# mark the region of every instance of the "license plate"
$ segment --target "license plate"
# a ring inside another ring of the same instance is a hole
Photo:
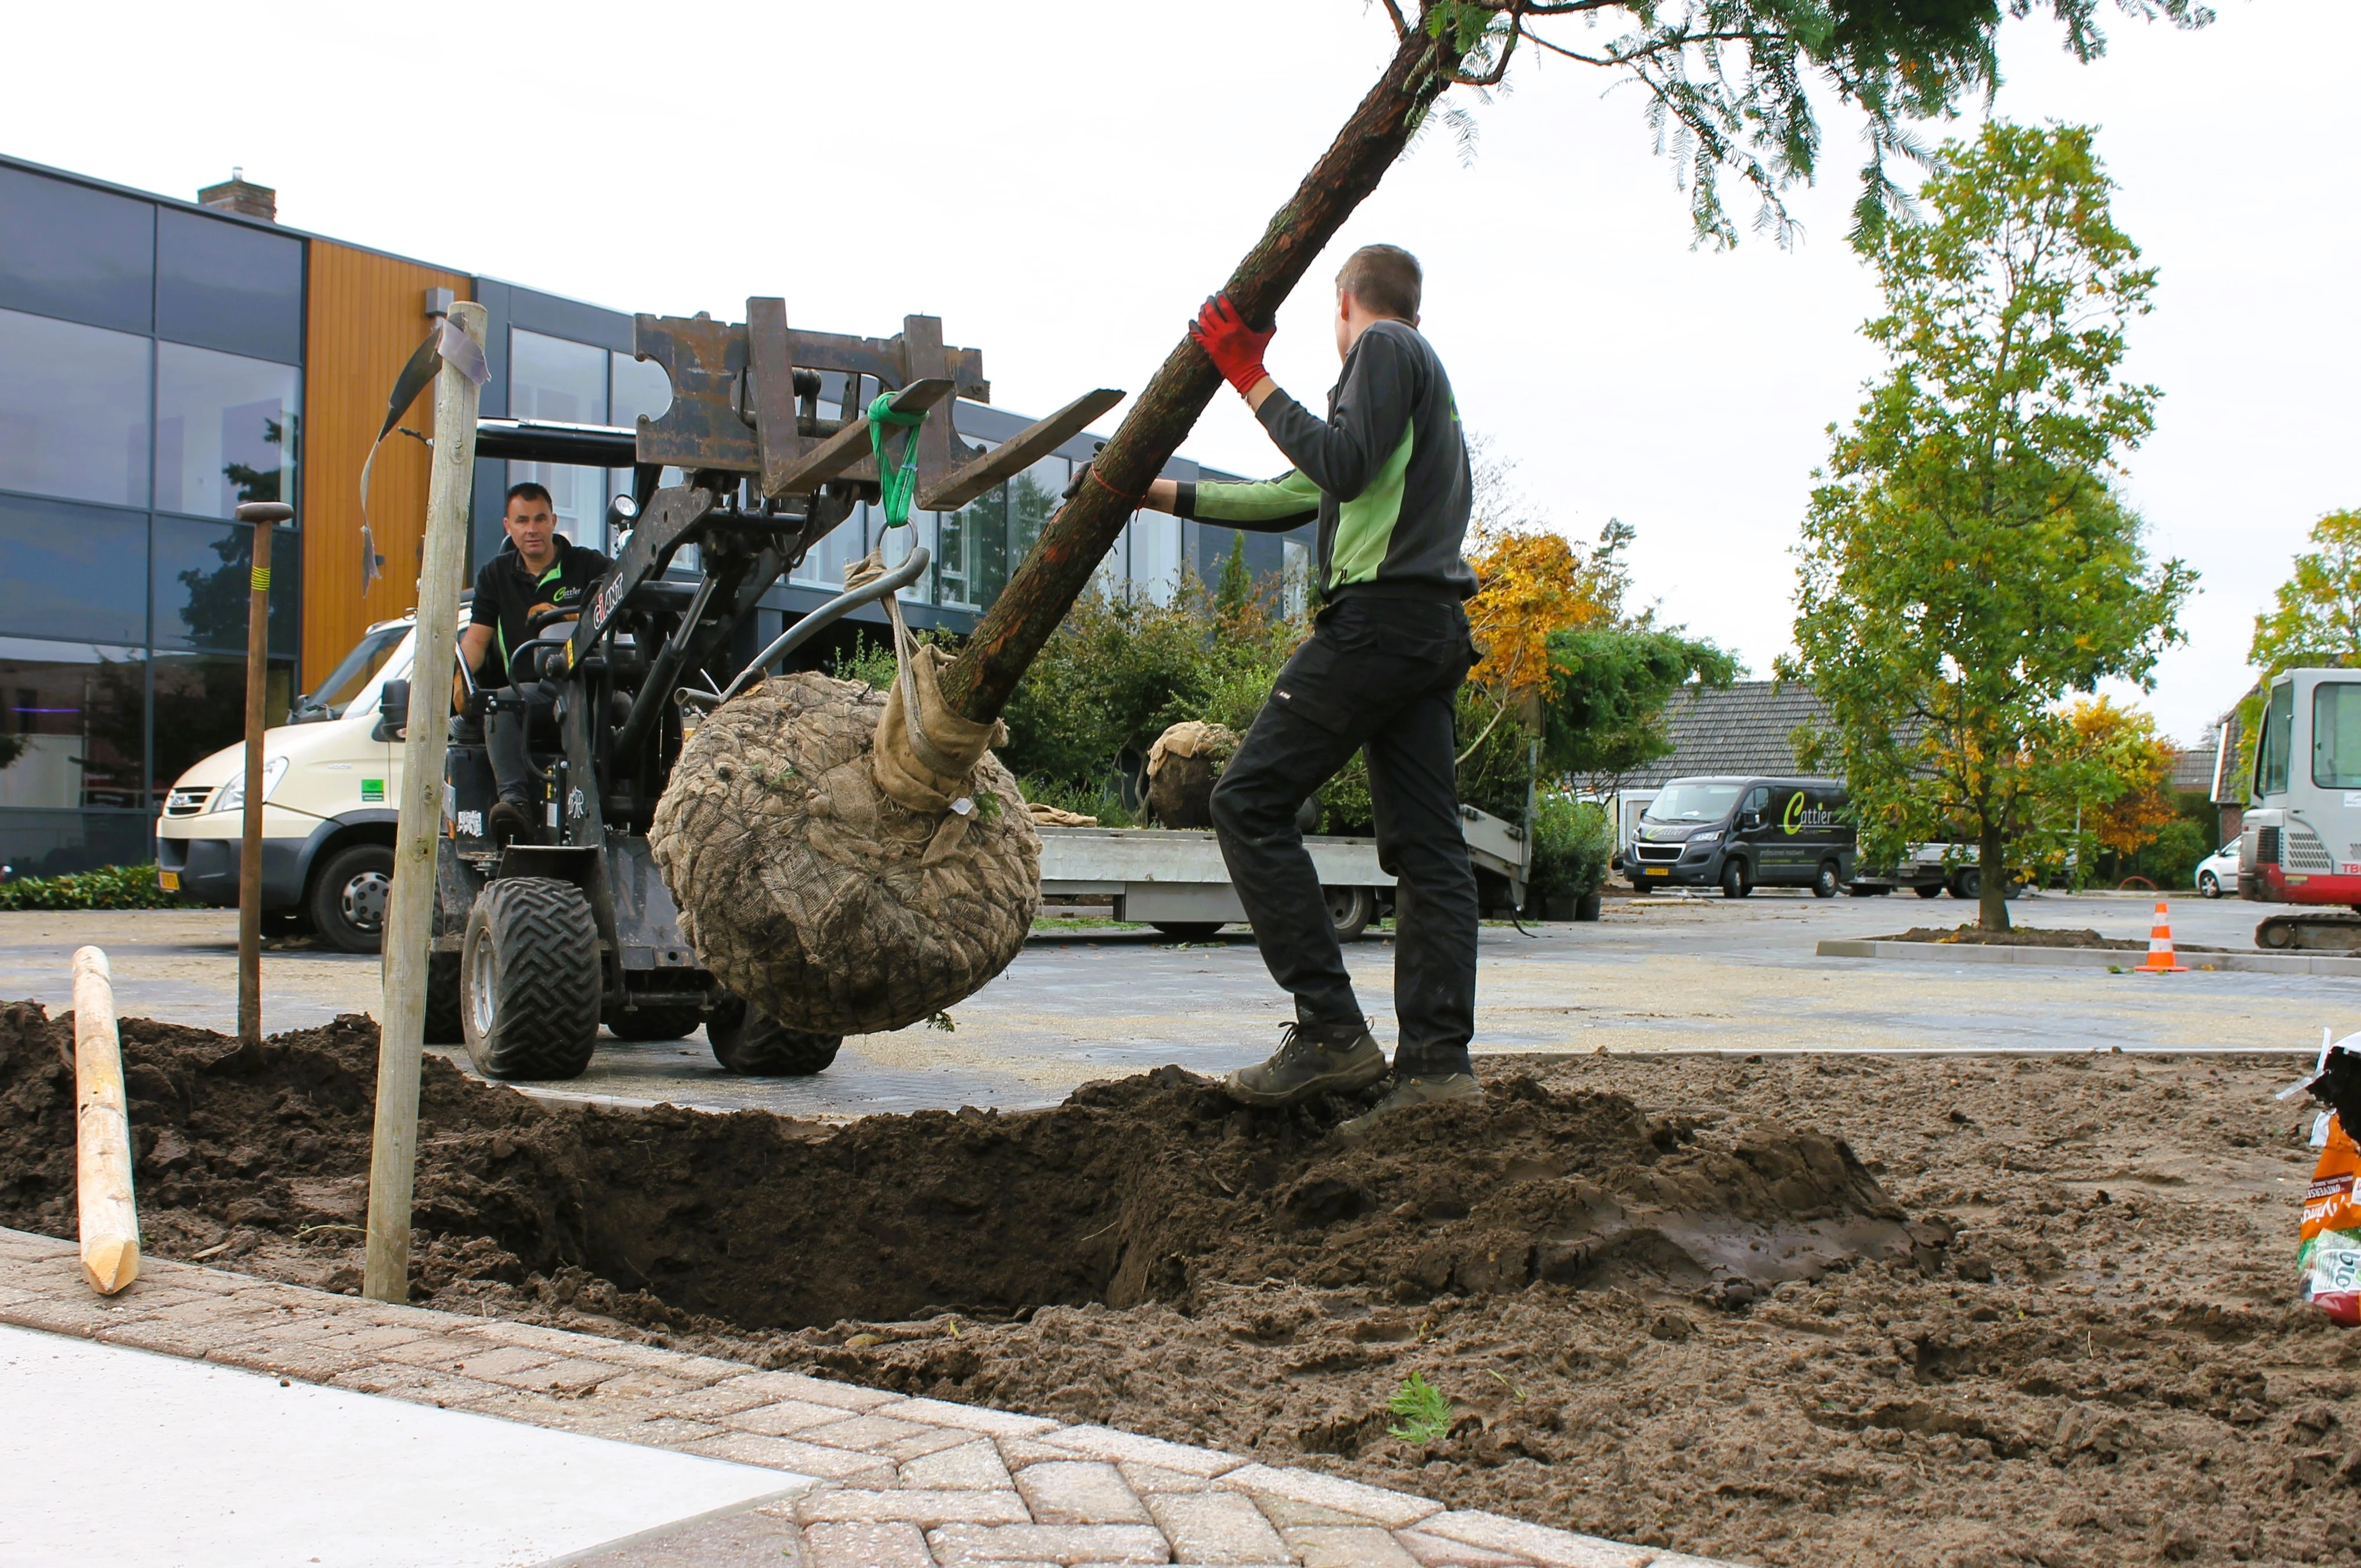
[[[1643,874],[1650,876],[1664,876],[1669,874],[1669,868],[1656,867],[1643,868]]]
[[[161,889],[167,892],[178,892],[180,888],[180,876],[177,872],[166,870],[159,872],[159,883]]]

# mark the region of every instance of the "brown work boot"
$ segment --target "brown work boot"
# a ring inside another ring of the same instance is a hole
[[[1255,1108],[1280,1108],[1300,1104],[1324,1093],[1357,1091],[1376,1082],[1387,1070],[1385,1057],[1362,1021],[1340,1025],[1290,1024],[1279,1049],[1261,1064],[1234,1071],[1224,1080],[1224,1088],[1235,1101]]]
[[[494,845],[506,845],[512,842],[527,845],[537,844],[539,838],[538,828],[526,805],[504,797],[489,810],[486,818],[487,837]]]
[[[1367,1134],[1378,1118],[1389,1112],[1411,1106],[1476,1097],[1480,1092],[1475,1077],[1467,1072],[1431,1076],[1398,1076],[1389,1091],[1368,1112],[1340,1124],[1336,1131],[1349,1139]]]

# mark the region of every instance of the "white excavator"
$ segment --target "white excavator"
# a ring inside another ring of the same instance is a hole
[[[2239,840],[2238,893],[2251,901],[2321,906],[2300,914],[2270,916],[2257,926],[2256,943],[2263,948],[2351,951],[2361,948],[2361,668],[2298,668],[2272,677],[2255,751],[2250,799]]]

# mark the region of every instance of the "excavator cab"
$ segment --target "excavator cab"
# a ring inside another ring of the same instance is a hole
[[[2317,912],[2268,917],[2258,926],[2255,939],[2264,948],[2349,951],[2361,947],[2361,669],[2302,668],[2279,674],[2271,682],[2257,740],[2251,794],[2239,842],[2238,893],[2251,901],[2324,906]]]

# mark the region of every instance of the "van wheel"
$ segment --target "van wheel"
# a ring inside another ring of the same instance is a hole
[[[1325,903],[1339,943],[1349,943],[1360,940],[1375,916],[1375,896],[1367,887],[1332,887],[1323,890]]]
[[[478,1071],[494,1080],[568,1080],[581,1075],[593,1058],[598,1027],[601,980],[598,931],[589,905],[578,886],[553,878],[511,877],[495,880],[484,890],[469,914],[462,953],[463,1027],[468,1053]]]
[[[1839,867],[1834,861],[1821,862],[1811,888],[1815,898],[1832,898],[1839,889]]]
[[[2214,873],[2209,871],[2201,874],[2198,880],[2199,890],[2203,896],[2209,899],[2219,899],[2222,895],[2222,889],[2218,879]]]
[[[394,861],[392,849],[380,844],[350,845],[329,857],[314,874],[307,901],[313,926],[322,938],[343,952],[377,954],[381,948]]]
[[[740,1000],[731,998],[705,1015],[708,1037],[718,1061],[730,1072],[746,1076],[812,1076],[832,1064],[843,1037],[786,1028]]]
[[[1752,883],[1748,880],[1746,863],[1736,858],[1726,860],[1719,884],[1721,892],[1726,898],[1735,899],[1746,897],[1752,890]]]

